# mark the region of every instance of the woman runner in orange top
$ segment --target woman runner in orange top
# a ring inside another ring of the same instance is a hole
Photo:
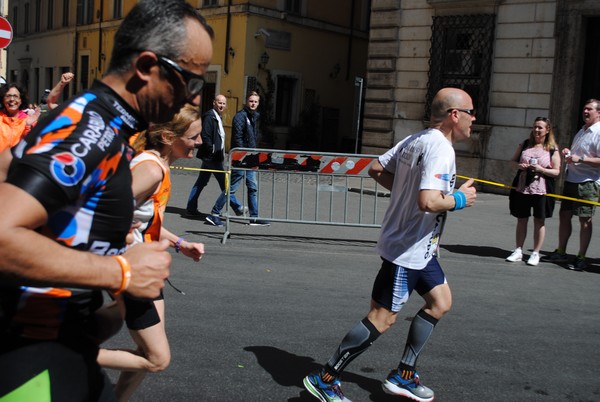
[[[175,250],[191,258],[198,262],[204,253],[204,244],[189,242],[167,230],[163,225],[164,212],[169,198],[171,185],[169,171],[169,165],[179,158],[192,158],[194,149],[201,143],[201,116],[198,108],[187,104],[171,122],[152,126],[148,130],[137,137],[133,145],[136,155],[130,164],[133,178],[132,187],[136,205],[133,234],[134,243],[146,242],[167,239]],[[170,362],[170,351],[165,329],[165,312],[164,301],[162,297],[152,302],[124,298],[125,318],[131,336],[138,346],[137,351],[101,349],[97,361],[104,367],[122,370],[115,390],[120,401],[127,401],[143,380],[146,372],[158,372],[167,368]]]

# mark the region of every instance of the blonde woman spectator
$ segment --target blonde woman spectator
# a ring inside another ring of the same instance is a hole
[[[533,209],[534,223],[534,245],[532,253],[527,261],[527,265],[536,266],[540,260],[540,251],[545,238],[545,218],[552,216],[554,207],[554,199],[550,199],[545,195],[554,191],[554,180],[560,173],[560,152],[556,152],[558,148],[555,141],[551,123],[546,117],[536,117],[529,138],[519,145],[511,161],[519,168],[513,184],[514,189],[509,195],[509,206],[511,215],[517,218],[516,235],[516,247],[510,256],[505,259],[510,262],[522,261],[523,255],[522,251],[527,233],[528,220]]]

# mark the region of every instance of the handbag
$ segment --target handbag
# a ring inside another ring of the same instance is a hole
[[[515,209],[516,205],[512,205],[516,202],[517,195],[516,186],[517,188],[519,178],[521,171],[517,169],[517,172],[512,182],[511,187],[509,194],[509,210],[512,210],[511,211]]]
[[[546,195],[545,198],[546,203],[545,208],[545,214],[547,218],[552,217],[555,206],[556,200],[554,197],[548,196]],[[546,184],[546,193],[549,194],[555,194],[555,178],[553,177],[544,176]],[[555,150],[551,150],[551,156],[554,151]]]
[[[511,187],[509,194],[509,210],[511,210],[515,209],[516,205],[512,205],[516,202],[517,194],[516,188],[518,185],[519,177],[522,171],[518,169],[512,182]],[[526,147],[528,143],[528,139],[527,139],[522,143],[521,150],[521,154]],[[521,156],[519,154],[519,160]]]

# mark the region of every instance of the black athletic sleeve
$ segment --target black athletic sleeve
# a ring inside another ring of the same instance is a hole
[[[51,215],[67,203],[68,199],[63,189],[54,182],[49,180],[46,175],[28,166],[19,164],[12,170],[7,182],[21,188],[42,203],[48,215]]]

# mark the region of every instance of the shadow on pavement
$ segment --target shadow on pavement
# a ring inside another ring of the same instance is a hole
[[[509,254],[510,256],[510,251],[500,248],[488,246],[460,245],[462,244],[449,245],[451,244],[441,244],[440,247],[448,251],[453,253],[473,255],[484,257],[492,257],[501,259],[505,259]]]
[[[453,245],[443,244],[440,247],[452,253],[472,255],[483,257],[491,257],[504,260],[509,255],[511,251],[500,248],[488,246],[480,246],[456,244]],[[596,258],[587,258],[588,267],[583,271],[591,273],[600,274],[600,259]],[[554,263],[553,265],[569,270],[568,263]],[[542,259],[551,253],[551,251],[541,251]],[[570,255],[570,260],[573,260],[576,256]],[[524,252],[528,252],[531,250],[527,250]],[[546,261],[545,263],[551,263]]]
[[[259,364],[264,370],[270,374],[274,381],[283,386],[295,386],[303,389],[300,393],[299,397],[289,398],[287,402],[313,401],[315,400],[304,388],[302,381],[305,376],[311,372],[322,367],[313,358],[306,356],[301,356],[270,346],[248,346],[243,349],[254,354]],[[370,378],[350,372],[343,372],[341,380],[346,383],[353,383],[370,393],[370,399],[373,401],[403,401],[408,399],[395,397],[385,394],[382,389],[380,380]],[[351,399],[351,394],[347,396]]]
[[[585,270],[585,272],[595,273],[596,274],[600,274],[600,259],[589,259],[588,262],[588,266]]]
[[[183,218],[189,219],[192,220],[202,220],[202,222],[207,215],[207,214],[202,213],[199,215],[189,215],[186,210],[185,208],[174,207],[172,206],[167,206],[164,213],[168,213],[178,215]]]

